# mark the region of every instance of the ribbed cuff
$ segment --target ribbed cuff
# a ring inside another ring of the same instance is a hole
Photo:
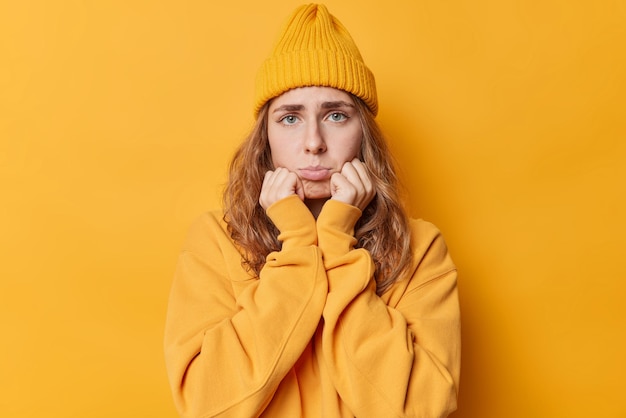
[[[317,219],[317,225],[318,245],[322,250],[326,261],[344,255],[353,249],[356,242],[354,235],[354,228],[356,223],[362,214],[361,210],[354,206],[345,203],[330,199],[324,205]]]
[[[308,246],[317,244],[317,236],[315,219],[307,207],[297,195],[293,195],[282,199],[272,204],[266,211],[268,216],[280,232],[278,238],[283,244],[283,249],[298,247]]]

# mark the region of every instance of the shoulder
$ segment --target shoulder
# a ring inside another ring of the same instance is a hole
[[[411,239],[412,262],[410,267],[402,278],[395,282],[387,292],[381,296],[389,306],[398,306],[402,301],[406,301],[409,295],[423,294],[422,290],[434,287],[428,285],[438,283],[448,288],[456,287],[456,268],[450,256],[447,245],[439,228],[433,224],[421,219],[409,219]],[[441,287],[437,284],[434,288]]]
[[[421,219],[414,219],[412,218],[408,220],[411,233],[411,244],[415,255],[423,254],[429,251],[435,250],[438,251],[447,251],[447,246],[443,237],[442,233],[439,228],[432,223]]]
[[[186,237],[184,241],[182,250],[199,254],[205,253],[216,245],[222,246],[226,243],[233,243],[228,232],[226,223],[223,219],[223,214],[221,210],[212,210],[204,213],[195,219],[192,223],[189,229]]]
[[[456,270],[456,266],[453,262],[442,233],[437,226],[421,219],[410,219],[411,239],[411,243],[413,255],[413,261],[411,271],[411,276],[413,280],[417,280],[417,285],[439,277]]]
[[[201,265],[208,271],[218,271],[233,281],[245,281],[251,278],[250,274],[242,265],[242,257],[238,247],[231,238],[221,210],[214,210],[201,214],[191,225],[183,244],[180,256],[184,259],[193,259],[196,264]]]

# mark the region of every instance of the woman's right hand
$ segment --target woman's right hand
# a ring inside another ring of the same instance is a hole
[[[300,199],[304,201],[304,194],[303,185],[300,179],[295,173],[291,172],[285,168],[279,167],[272,171],[267,171],[264,178],[259,199],[260,206],[261,205],[265,211],[274,203],[284,198],[295,194],[299,196]]]

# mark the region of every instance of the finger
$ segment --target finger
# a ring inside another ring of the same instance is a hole
[[[374,185],[369,171],[365,164],[361,161],[355,158],[352,162],[352,164],[358,174],[361,181],[367,194],[375,193],[374,189]]]
[[[342,168],[341,173],[355,188],[358,194],[362,194],[366,192],[365,186],[357,169],[352,162],[346,162]]]
[[[278,200],[277,195],[277,190],[282,186],[280,186],[285,176],[285,170],[279,167],[272,171],[271,170],[266,172],[264,178],[260,195],[259,202],[264,209],[267,209],[272,204]]]
[[[268,192],[270,188],[270,185],[272,181],[274,172],[272,171],[267,171],[264,176],[259,197],[259,203],[263,209],[267,209],[268,205],[267,203],[269,199],[268,198]]]
[[[271,192],[275,192],[279,189],[282,188],[286,178],[289,174],[289,171],[281,167],[277,167],[274,171],[270,177],[268,184],[268,190]]]
[[[280,177],[277,179],[276,186],[276,191],[279,199],[286,197],[293,194],[296,194],[298,178],[296,174],[285,169],[280,173]]]
[[[264,176],[264,178],[262,184],[262,189],[268,187],[270,187],[269,186],[273,180],[274,171],[267,171]]]
[[[265,173],[259,198],[259,202],[264,209],[266,209],[274,202],[275,198],[273,197],[276,179],[278,170],[271,171],[271,170]]]
[[[298,182],[299,180],[296,174],[284,168],[279,167],[273,172],[267,172],[264,179],[259,201],[262,207],[266,210],[274,203],[282,199],[291,195],[296,194],[303,200],[304,198],[304,194],[302,185],[298,186]]]
[[[359,177],[364,185],[369,184],[371,184],[371,180],[368,169],[367,168],[363,162],[355,158],[351,162],[352,165],[356,171],[358,173]]]
[[[273,186],[279,195],[279,198],[285,197],[292,194],[296,194],[304,201],[304,187],[300,178],[294,173],[285,168],[279,167],[273,181]]]
[[[333,199],[352,205],[354,205],[357,194],[356,188],[354,186],[343,174],[339,173],[334,173],[331,177],[330,181],[331,195]]]
[[[295,193],[297,194],[302,201],[304,201],[305,198],[304,187],[302,180],[296,175],[294,173],[296,180]]]
[[[354,187],[355,193],[351,204],[363,210],[364,210],[376,194],[373,183],[366,166],[356,158],[350,162],[346,162],[343,167],[341,173]]]

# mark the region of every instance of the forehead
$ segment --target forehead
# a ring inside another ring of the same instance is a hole
[[[290,90],[273,99],[270,105],[270,110],[283,105],[299,105],[316,107],[326,102],[337,102],[342,101],[354,105],[351,95],[344,91],[330,87],[324,87],[312,86],[310,87],[302,87]]]

